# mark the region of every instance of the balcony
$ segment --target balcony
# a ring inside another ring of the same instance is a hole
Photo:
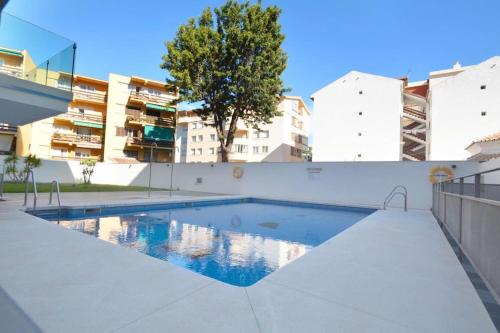
[[[0,67],[0,119],[4,122],[14,126],[20,126],[57,115],[67,111],[68,104],[74,99],[71,90],[71,85],[73,74],[76,44],[68,39],[6,13],[2,12],[0,16],[0,52],[5,60]],[[68,78],[70,92],[58,87],[58,83],[61,77]]]
[[[91,148],[98,149],[102,148],[102,140],[101,136],[95,135],[90,135],[67,133],[54,133],[52,137],[52,141],[57,143],[61,143],[73,145],[76,145],[76,147],[87,148]]]
[[[148,147],[155,146],[154,143],[156,143],[156,147],[173,148],[174,146],[173,142],[163,141],[156,141],[148,139],[137,137],[128,137],[127,140],[127,146],[132,147]]]
[[[96,128],[103,128],[104,119],[103,119],[102,115],[89,114],[72,112],[68,112],[59,115],[55,118],[60,119],[68,120],[76,125],[80,126]]]
[[[98,156],[99,157],[93,156],[88,157],[72,156],[61,156],[53,155],[52,154],[51,159],[55,160],[70,161],[74,160],[75,161],[91,160],[96,161],[100,161],[102,157]]]
[[[144,91],[131,91],[130,94],[130,99],[135,100],[146,103],[152,103],[160,105],[165,105],[175,100],[175,98],[171,97],[167,97],[163,95],[160,95],[150,94]]]
[[[0,123],[0,133],[9,133],[16,134],[17,132],[17,127],[13,126],[11,126],[7,124]]]
[[[1,13],[0,42],[0,47],[21,60],[22,64],[19,68],[3,65],[0,72],[13,76],[45,85],[57,88],[59,77],[63,75],[69,76],[71,80],[74,67],[74,61],[76,49],[76,45],[73,41],[14,16],[6,13]]]
[[[21,67],[11,66],[3,64],[4,65],[0,65],[0,73],[15,77],[22,79],[23,77],[22,69]]]
[[[76,89],[73,89],[74,100],[78,100],[99,104],[106,104],[107,100],[107,94],[104,92],[85,90],[74,88]]]
[[[171,127],[175,127],[175,121],[174,117],[170,118],[157,117],[143,114],[142,111],[130,109],[126,110],[127,119],[129,123],[134,123],[140,125],[145,125],[149,124],[157,126]]]

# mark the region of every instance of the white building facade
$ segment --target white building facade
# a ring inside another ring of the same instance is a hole
[[[430,160],[466,160],[471,154],[464,149],[473,141],[496,132],[500,130],[500,56],[495,56],[475,66],[470,66],[457,73],[452,73],[446,78],[434,78],[432,72],[430,76],[430,91],[429,95],[431,131],[430,142]]]
[[[353,71],[313,94],[312,98],[314,102],[313,133],[314,137],[314,144],[313,161],[354,161],[373,160],[386,161],[399,160],[401,147],[400,142],[400,117],[403,111],[402,91],[404,83],[400,80]]]
[[[313,94],[314,108],[313,130],[314,138],[313,161],[386,161],[409,160],[415,161],[432,160],[464,160],[471,156],[465,149],[472,141],[500,130],[500,57],[495,56],[477,65],[464,67],[457,64],[450,69],[431,72],[428,80],[417,82],[408,82],[407,78],[395,79],[353,71]]]
[[[283,114],[274,118],[271,124],[264,124],[259,126],[259,130],[247,127],[240,119],[238,123],[232,148],[228,159],[233,162],[297,162],[304,161],[304,153],[307,149],[310,118],[310,112],[301,97],[284,96],[278,106],[278,110]],[[177,149],[176,158],[176,163],[212,163],[220,161],[219,149],[220,145],[215,128],[209,125],[209,121],[204,122],[193,111],[178,111],[176,134],[176,145]]]

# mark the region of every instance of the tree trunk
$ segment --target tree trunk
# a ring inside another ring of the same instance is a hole
[[[228,151],[227,151],[223,141],[221,141],[220,150],[221,158],[221,162],[225,163],[229,162],[229,160],[228,155],[229,155]]]

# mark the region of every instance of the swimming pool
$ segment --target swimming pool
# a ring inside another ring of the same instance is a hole
[[[39,211],[37,215],[66,228],[79,231],[109,242],[137,250],[148,255],[191,270],[204,275],[235,286],[250,286],[269,274],[284,266],[354,224],[375,211],[370,209],[290,202],[250,198],[239,199],[203,201],[162,204],[148,206],[102,207],[79,209],[63,209],[58,215],[57,210]]]

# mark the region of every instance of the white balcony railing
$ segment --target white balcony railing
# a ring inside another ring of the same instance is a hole
[[[23,78],[23,73],[21,68],[19,67],[6,65],[4,64],[2,65],[0,65],[0,73],[19,78]]]

